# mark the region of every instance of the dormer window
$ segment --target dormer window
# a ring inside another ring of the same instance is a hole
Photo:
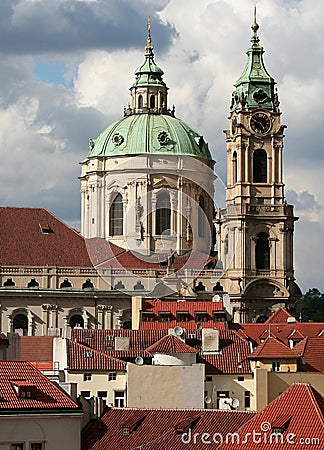
[[[158,321],[161,322],[170,322],[172,319],[172,315],[170,311],[160,311],[158,317]]]
[[[190,315],[188,311],[178,311],[176,314],[176,318],[177,322],[189,322],[190,320]]]
[[[200,312],[195,312],[195,321],[198,322],[207,322],[209,317],[208,318],[208,313],[205,311],[198,311]]]

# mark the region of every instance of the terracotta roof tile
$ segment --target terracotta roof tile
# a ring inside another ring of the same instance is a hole
[[[287,346],[274,337],[273,336],[269,336],[256,348],[250,356],[250,359],[260,359],[281,358],[285,359],[290,358],[298,358],[297,352]]]
[[[248,337],[248,339],[252,341],[253,346],[257,347],[260,343],[260,338],[265,336],[266,334],[269,335],[269,333],[288,346],[289,346],[289,337],[294,330],[298,331],[303,336],[315,337],[320,335],[324,330],[324,323],[297,322],[295,323],[269,324],[258,324],[252,323],[232,324],[231,328],[235,330],[243,337]]]
[[[102,352],[93,349],[89,349],[89,347],[72,341],[73,340],[68,340],[68,365],[70,370],[78,370],[82,371],[86,370],[97,371],[95,370],[103,371],[107,371],[111,370],[116,371],[126,371],[126,362],[117,359]]]
[[[322,396],[309,385],[305,384],[297,383],[291,386],[278,397],[263,409],[256,414],[252,419],[241,427],[237,432],[242,443],[247,436],[247,442],[241,446],[249,450],[268,450],[271,448],[280,448],[280,450],[302,450],[306,447],[311,450],[321,449],[324,441],[324,400]],[[276,429],[283,434],[283,442],[276,444],[274,442],[270,443],[270,435]],[[219,450],[233,450],[233,444],[225,443],[219,447]],[[313,438],[318,439],[318,443],[314,443],[304,440]],[[259,433],[260,439],[252,439],[253,433]]]
[[[73,329],[72,340],[83,344],[89,348],[96,349],[116,358],[122,359],[126,361],[132,360],[138,356],[145,358],[151,358],[151,354],[146,349],[168,334],[168,330],[95,330]],[[214,354],[198,355],[197,362],[205,363],[206,369],[206,373],[210,374],[215,373],[251,373],[250,363],[248,359],[250,352],[249,342],[233,330],[220,330],[219,340],[220,350],[219,354]],[[199,348],[201,344],[201,332],[195,328],[187,331],[187,336],[192,335],[196,337],[187,341],[190,346]],[[125,336],[129,337],[129,350],[115,350],[115,336]],[[112,340],[107,341],[107,337]]]
[[[82,433],[82,450],[132,450],[142,448],[146,450],[178,450],[182,449],[195,450],[215,449],[218,445],[207,445],[198,440],[194,443],[193,438],[189,444],[183,443],[181,439],[182,430],[192,424],[193,432],[201,434],[209,432],[212,436],[215,431],[224,435],[235,431],[256,414],[252,412],[205,410],[160,409],[156,410],[142,409],[111,408],[105,412],[101,418],[91,423]],[[123,434],[123,424],[132,423],[138,424],[129,434]]]
[[[284,308],[281,307],[275,311],[266,321],[265,324],[274,323],[287,323],[287,320],[290,319],[295,320],[293,321],[298,322],[293,315],[292,315]]]
[[[78,406],[67,394],[40,372],[30,363],[26,361],[0,361],[0,411],[11,410],[15,410],[19,411],[24,410],[46,409],[53,410],[77,410]],[[32,398],[20,398],[18,394],[18,389],[23,386],[28,386],[32,388],[33,392]]]
[[[149,313],[151,316],[149,321],[141,321],[140,328],[144,330],[157,329],[166,329],[173,328],[179,325],[185,328],[196,328],[198,321],[203,328],[211,328],[226,329],[226,323],[222,321],[222,317],[225,321],[225,313],[222,301],[218,302],[206,301],[168,301],[156,299],[154,300],[147,300],[143,302],[142,316],[143,318],[143,313]],[[170,312],[170,319],[166,322],[159,321],[159,312]],[[186,313],[185,321],[180,321],[179,313]],[[205,317],[200,320],[197,314],[206,313]]]
[[[193,348],[188,345],[182,340],[176,336],[172,335],[168,335],[163,337],[159,340],[150,346],[146,350],[147,352],[152,354],[157,353],[173,354],[180,353],[198,353],[198,350]]]
[[[91,267],[91,262],[83,238],[45,209],[41,208],[30,208],[0,207],[0,264],[3,266],[17,265],[34,266],[83,267]]]
[[[30,361],[34,364],[53,364],[53,341],[54,337],[46,336],[20,336],[20,360]]]
[[[295,345],[294,350],[298,353],[304,358],[299,361],[299,371],[315,372],[319,372],[324,373],[324,335],[319,337],[307,337],[299,343]]]
[[[239,336],[235,331],[231,330],[220,331],[219,341],[220,349],[219,354],[205,354],[207,355],[200,354],[198,358],[197,362],[204,362],[206,374],[244,374],[251,373],[250,363],[248,358],[250,354],[250,347],[248,341]]]

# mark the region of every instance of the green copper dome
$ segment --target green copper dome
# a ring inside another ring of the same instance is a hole
[[[208,148],[208,144],[204,142],[203,137],[183,121],[170,115],[164,114],[145,114],[143,113],[126,116],[108,126],[96,139],[90,140],[90,150],[87,156],[88,158],[102,156],[102,157],[127,156],[145,154],[161,154],[184,155],[192,156],[208,160],[212,160],[210,152]]]

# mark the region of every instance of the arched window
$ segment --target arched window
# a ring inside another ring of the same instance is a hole
[[[118,193],[115,198],[111,206],[110,211],[110,235],[113,236],[119,236],[123,235],[123,206],[122,197],[120,193]]]
[[[142,95],[139,95],[138,100],[138,108],[141,109],[143,108],[143,99]]]
[[[205,202],[203,197],[201,195],[199,198],[198,218],[198,236],[200,237],[204,237],[205,233]]]
[[[161,192],[157,197],[156,212],[156,235],[166,234],[170,235],[171,217],[171,207],[169,195],[165,192]]]
[[[237,183],[237,153],[238,152],[234,151],[232,159],[233,169],[233,184]]]
[[[151,109],[155,108],[155,97],[156,96],[152,95],[150,97],[150,107]]]
[[[21,313],[17,314],[16,314],[13,320],[13,329],[14,333],[16,330],[23,330],[23,335],[27,335],[28,333],[28,319],[26,315]]]
[[[79,314],[74,314],[70,317],[69,322],[69,324],[71,328],[75,328],[77,326],[83,328],[84,328],[84,322],[83,317]]]
[[[270,268],[270,252],[269,237],[267,233],[263,232],[262,232],[257,235],[256,250],[256,268],[262,270],[269,270]]]
[[[259,149],[253,152],[253,182],[258,183],[266,183],[267,181],[267,154],[265,150],[263,149]]]

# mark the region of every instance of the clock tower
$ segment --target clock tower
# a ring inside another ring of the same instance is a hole
[[[229,115],[229,129],[225,131],[227,152],[227,174],[226,207],[218,210],[216,224],[218,231],[218,256],[224,270],[224,275],[221,281],[222,286],[230,295],[233,308],[235,321],[246,322],[254,321],[263,322],[275,310],[281,306],[289,307],[301,293],[294,280],[293,255],[293,243],[294,223],[297,219],[294,215],[292,205],[288,205],[285,200],[283,177],[283,143],[285,126],[281,122],[280,106],[274,80],[266,70],[263,60],[264,49],[260,44],[258,33],[259,26],[255,16],[252,28],[251,46],[247,49],[247,62],[242,74],[235,84]]]

